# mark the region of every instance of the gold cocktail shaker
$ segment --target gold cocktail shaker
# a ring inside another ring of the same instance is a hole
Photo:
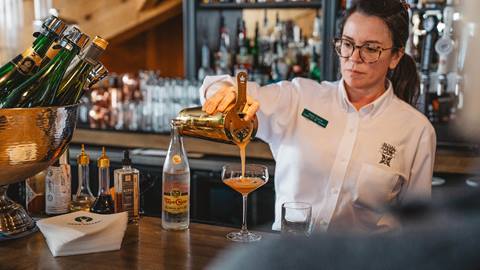
[[[232,143],[237,144],[247,142],[255,136],[258,126],[258,121],[255,115],[251,120],[247,121],[243,119],[244,115],[243,110],[247,102],[247,96],[246,92],[248,76],[244,71],[237,74],[237,89],[238,87],[236,102],[230,106],[222,113],[220,112],[213,115],[208,114],[202,110],[202,107],[195,107],[183,109],[172,122],[179,127],[179,131],[181,135],[191,136],[199,138],[227,143]]]

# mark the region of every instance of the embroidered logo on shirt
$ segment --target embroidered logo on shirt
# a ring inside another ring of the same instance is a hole
[[[381,157],[379,164],[384,164],[390,167],[391,160],[395,157],[396,150],[395,146],[389,144],[384,142],[381,147],[380,149]]]
[[[328,124],[328,120],[325,119],[318,115],[307,109],[304,109],[302,113],[302,116],[311,121],[324,128],[326,128]]]

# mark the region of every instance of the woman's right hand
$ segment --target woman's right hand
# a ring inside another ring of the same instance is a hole
[[[214,95],[206,100],[202,108],[206,112],[211,115],[220,112],[224,112],[229,106],[235,102],[237,93],[233,86],[224,86],[218,90]],[[248,121],[254,117],[259,108],[259,102],[247,95],[247,103],[242,111],[246,114],[244,120]]]

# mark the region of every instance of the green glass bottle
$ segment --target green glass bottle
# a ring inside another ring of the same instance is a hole
[[[84,89],[87,85],[89,75],[95,67],[101,54],[103,53],[108,45],[108,42],[100,37],[96,36],[88,47],[82,53],[80,59],[71,70],[67,71],[68,72],[63,79],[59,89],[58,89],[54,104],[57,105],[66,105],[75,104],[80,98],[83,93]]]
[[[71,27],[67,32],[59,44],[60,50],[56,56],[44,67],[32,76],[26,81],[11,91],[7,97],[0,104],[0,108],[27,107],[49,106],[53,105],[54,99],[59,86],[67,68],[72,60],[76,56],[89,40],[88,36],[84,34],[76,27]]]
[[[54,52],[53,50],[49,50],[54,42],[60,38],[67,26],[63,21],[54,16],[52,16],[45,20],[42,26],[44,30],[42,32],[33,34],[36,38],[34,41],[32,46],[6,64],[0,67],[0,101],[5,98],[12,89],[19,85],[35,73],[41,66],[46,64],[49,59],[47,55]]]

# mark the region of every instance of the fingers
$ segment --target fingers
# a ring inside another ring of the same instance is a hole
[[[254,117],[256,113],[259,109],[260,105],[257,101],[252,101],[252,102],[248,107],[248,108],[245,113],[246,113],[246,117],[245,115],[244,120],[249,121]]]
[[[232,91],[228,92],[227,93],[223,98],[217,108],[217,111],[221,112],[225,111],[226,108],[236,100],[236,93]]]
[[[221,103],[227,103],[225,107],[223,110],[234,100],[235,100],[235,93],[232,87],[225,87],[220,90],[210,98],[206,100],[202,108],[203,110],[209,114],[213,114],[219,111],[219,106],[225,106]],[[232,96],[232,92],[233,94],[233,100],[231,100]]]

